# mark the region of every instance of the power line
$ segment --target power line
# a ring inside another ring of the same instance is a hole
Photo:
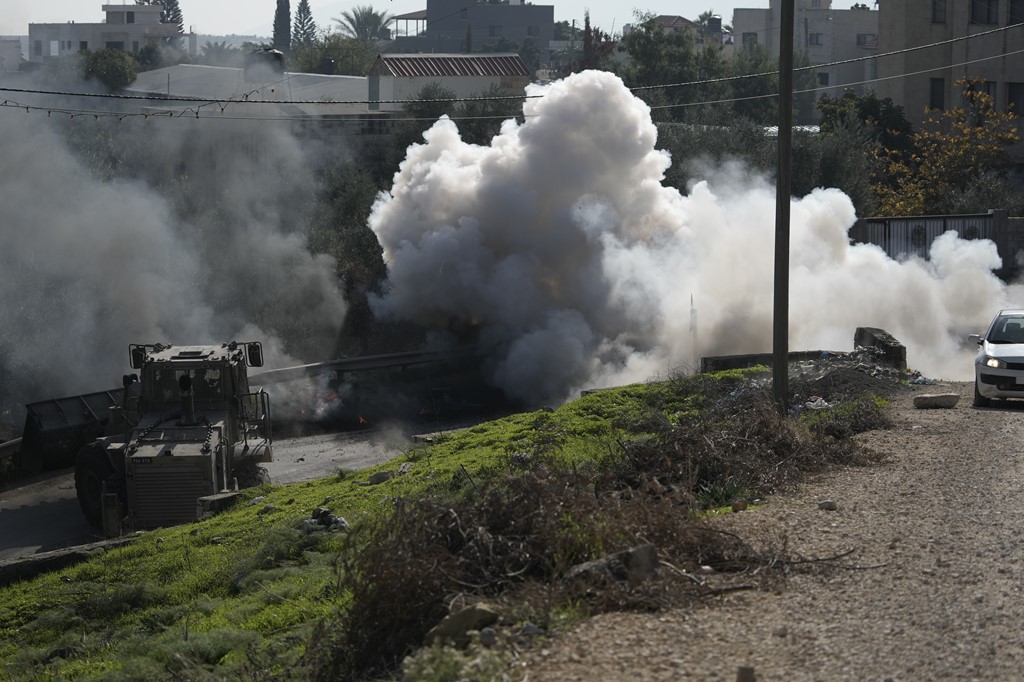
[[[27,113],[46,111],[51,118],[54,113],[70,117],[116,118],[121,121],[127,118],[192,118],[208,120],[215,119],[235,121],[305,121],[353,123],[389,121],[394,122],[434,121],[437,117],[404,116],[400,117],[385,116],[343,115],[337,118],[327,118],[311,116],[223,116],[230,104],[366,104],[371,102],[354,101],[325,102],[321,100],[253,100],[248,98],[255,90],[245,94],[241,100],[213,100],[156,96],[145,96],[49,91],[0,87],[0,91],[67,96],[72,97],[78,96],[153,101],[191,102],[198,105],[180,110],[121,112],[60,107],[47,107],[8,100],[0,101],[0,108],[24,109]],[[795,94],[813,93],[843,87],[852,87],[950,69],[1024,53],[1024,49],[913,72],[847,83],[799,90]],[[802,69],[817,69],[936,47],[969,38],[992,34],[1012,27],[1004,27],[968,36],[877,55],[811,66]],[[650,106],[655,110],[735,103],[778,97],[778,92],[733,98]],[[371,103],[429,103],[438,104],[458,102],[519,101],[544,95],[440,99],[434,100],[387,100]],[[689,85],[702,85],[737,80],[741,78],[772,76],[779,72],[763,73],[673,84],[632,88],[631,92]],[[492,115],[476,116],[448,116],[453,121],[512,119],[526,119],[525,115],[507,112]],[[220,108],[220,116],[200,116],[203,108],[215,106]]]
[[[156,101],[200,103],[204,106],[221,106],[222,110],[231,104],[320,105],[406,104],[427,101],[416,99],[384,100],[339,100],[335,101],[307,100],[250,99],[252,95],[260,92],[261,88],[254,89],[236,98],[211,99],[207,98],[169,96],[157,94],[141,95],[129,95],[109,93],[91,93],[0,87],[1,92],[138,101]],[[874,55],[869,55],[797,68],[793,71],[816,70],[905,54],[987,36],[1013,29],[1024,27],[1024,24],[1015,24],[968,35]],[[777,76],[779,71],[764,72],[675,83],[631,87],[630,91],[634,92],[730,82],[744,79]],[[508,96],[459,97],[428,100],[435,103],[506,101],[516,101],[540,98],[544,95],[512,95]],[[287,78],[272,84],[285,83]]]
[[[821,86],[794,91],[794,94],[804,94],[832,90],[838,87],[853,87],[878,82],[921,75],[943,70],[967,66],[972,64],[1024,53],[1024,48],[994,56],[985,57],[958,63],[925,69],[913,72],[869,79],[832,86]],[[751,100],[774,98],[778,97],[778,92],[760,95],[710,101],[651,106],[651,110],[660,109],[681,108],[685,107],[732,103]]]

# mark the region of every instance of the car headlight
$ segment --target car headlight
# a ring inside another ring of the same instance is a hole
[[[994,357],[989,356],[984,359],[983,364],[989,367],[993,368],[997,368],[1001,369],[1006,368],[1006,362]]]

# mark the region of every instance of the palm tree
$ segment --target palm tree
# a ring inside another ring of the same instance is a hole
[[[209,65],[218,66],[228,65],[231,61],[239,55],[239,50],[233,46],[229,46],[226,41],[207,41],[202,48],[202,53],[201,62]]]
[[[341,18],[334,18],[342,34],[348,37],[364,41],[388,40],[392,37],[389,26],[394,17],[386,12],[377,12],[370,5],[366,6],[357,6],[349,11],[343,11]]]

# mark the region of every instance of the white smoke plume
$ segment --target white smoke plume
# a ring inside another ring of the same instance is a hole
[[[324,354],[332,350],[346,310],[331,258],[311,255],[305,245],[300,217],[313,192],[311,161],[294,136],[265,122],[170,120],[65,119],[71,139],[118,135],[115,148],[123,150],[122,168],[102,179],[68,148],[67,140],[42,113],[0,108],[0,132],[5,152],[0,172],[0,411],[7,409],[9,422],[17,422],[21,403],[119,387],[121,375],[128,370],[128,343],[206,344],[233,340],[263,340],[269,363],[287,364],[296,339],[315,349],[320,339]]]
[[[720,169],[684,194],[661,184],[671,158],[657,147],[657,131],[648,108],[608,72],[584,72],[544,87],[531,87],[523,122],[507,121],[488,147],[463,143],[454,122],[442,118],[410,149],[389,193],[377,201],[370,222],[384,249],[390,279],[388,292],[373,302],[378,314],[446,329],[454,322],[478,326],[483,343],[494,347],[489,369],[495,382],[512,395],[536,404],[563,401],[581,388],[644,380],[691,363],[695,353],[689,327],[691,295],[700,319],[699,355],[770,352],[772,333],[775,193],[773,185],[734,166]],[[1010,292],[990,271],[1000,265],[994,243],[962,241],[950,233],[935,242],[930,261],[895,262],[873,245],[850,245],[847,232],[856,219],[851,201],[837,189],[822,189],[792,201],[791,349],[850,350],[856,326],[883,327],[907,345],[909,363],[929,376],[963,380],[972,377],[971,351],[962,348],[963,331],[983,331],[993,312],[1010,300]]]

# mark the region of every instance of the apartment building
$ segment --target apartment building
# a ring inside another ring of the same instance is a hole
[[[880,22],[879,47],[882,53],[932,46],[878,59],[879,96],[891,97],[894,102],[903,106],[907,119],[916,124],[925,119],[925,109],[944,109],[960,105],[962,96],[956,81],[967,78],[981,78],[983,88],[994,98],[996,110],[1024,113],[1024,0],[885,0],[878,11]]]
[[[832,0],[795,0],[794,51],[806,53],[811,66],[822,65],[814,70],[818,89],[817,95],[840,96],[849,90],[862,94],[866,82],[876,78],[876,60],[865,59],[844,64],[832,65],[836,62],[874,56],[879,52],[879,30],[881,12],[859,2],[852,9],[832,9]],[[780,31],[783,0],[770,0],[768,9],[738,8],[734,10],[732,23],[735,51],[749,44],[763,45],[774,57],[780,55]]]
[[[160,23],[161,5],[121,5],[101,5],[106,20],[101,23],[78,23],[72,20],[65,23],[29,23],[29,61],[39,63],[47,59],[73,54],[81,50],[116,49],[135,53],[148,44],[155,44],[166,38],[178,36],[177,25]]]
[[[403,31],[398,28],[395,41],[388,49],[394,52],[450,53],[480,52],[503,43],[518,46],[529,40],[542,52],[544,62],[548,59],[549,43],[554,37],[554,5],[531,5],[520,0],[510,0],[509,4],[468,3],[463,0],[428,0],[422,20],[423,31],[416,36],[400,35]],[[402,20],[420,20],[420,13],[403,15]]]

